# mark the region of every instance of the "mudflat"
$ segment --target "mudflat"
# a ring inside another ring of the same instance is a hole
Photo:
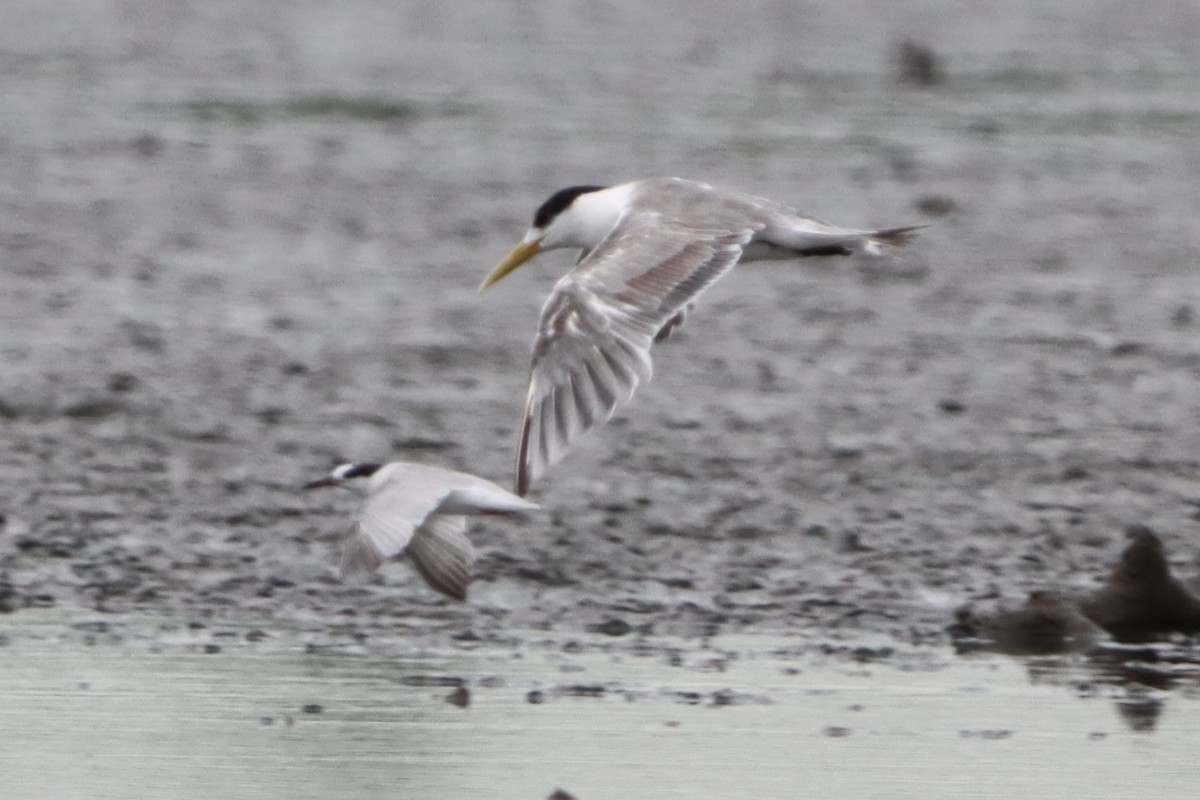
[[[105,4],[10,2],[0,38],[0,514],[0,606],[9,611],[41,606],[294,622],[397,639],[417,633],[489,637],[511,628],[678,633],[812,630],[883,633],[914,642],[939,640],[957,605],[1045,588],[1080,592],[1100,586],[1133,523],[1152,525],[1183,575],[1194,574],[1200,495],[1200,228],[1194,217],[1200,194],[1200,8],[1069,2],[1002,3],[949,13],[925,4],[717,2],[575,4],[508,2]],[[480,555],[468,604],[442,600],[401,562],[358,584],[338,581],[340,539],[358,502],[350,493],[307,495],[298,488],[343,460],[419,460],[510,482],[537,309],[572,256],[547,254],[481,296],[474,289],[557,187],[671,174],[735,186],[847,226],[931,225],[896,258],[819,259],[746,266],[724,279],[656,356],[654,382],[532,489],[547,513],[527,524],[486,521],[471,530]],[[899,83],[893,57],[906,36],[933,47],[946,77],[927,88]]]

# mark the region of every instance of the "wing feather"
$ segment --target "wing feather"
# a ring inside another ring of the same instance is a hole
[[[346,537],[341,568],[343,577],[378,569],[385,560],[407,550],[421,573],[429,581],[429,573],[445,576],[454,574],[463,557],[450,555],[451,551],[468,552],[471,544],[465,538],[465,515],[492,514],[513,514],[536,510],[539,506],[512,494],[487,480],[465,473],[420,464],[392,463],[383,468],[388,471],[386,478],[369,496],[356,524]],[[465,584],[447,579],[441,582],[447,587],[460,586],[465,593]],[[453,596],[459,596],[430,580],[430,586]],[[460,520],[443,526],[441,520]]]
[[[467,521],[465,516],[439,514],[428,519],[416,532],[408,548],[408,554],[413,565],[430,587],[454,599],[465,600],[471,579],[471,568],[475,558],[474,549],[466,534]]]
[[[565,454],[575,438],[607,421],[619,406],[631,400],[638,387],[652,379],[650,348],[657,338],[679,323],[696,298],[739,260],[748,241],[763,226],[754,216],[744,216],[734,227],[698,229],[664,221],[659,214],[630,211],[609,236],[555,286],[542,311],[535,339],[518,455],[516,493],[524,496],[533,480]]]

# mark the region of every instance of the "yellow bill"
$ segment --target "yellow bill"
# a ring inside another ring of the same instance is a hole
[[[509,252],[505,257],[480,284],[478,291],[481,292],[504,277],[537,254],[540,249],[539,243],[535,240],[520,243]]]

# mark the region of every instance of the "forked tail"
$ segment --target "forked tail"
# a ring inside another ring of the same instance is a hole
[[[927,224],[874,231],[868,237],[869,242],[876,245],[905,246],[913,238],[914,232],[927,227]]]

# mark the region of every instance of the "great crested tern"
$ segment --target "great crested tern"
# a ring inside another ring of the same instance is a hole
[[[542,251],[560,248],[578,248],[582,251],[576,267],[558,281],[543,307],[532,349],[532,364],[517,457],[516,494],[525,496],[532,481],[563,456],[575,437],[606,422],[652,375],[650,348],[681,324],[701,293],[739,261],[850,254],[856,250],[878,253],[881,245],[904,245],[918,226],[876,230],[847,229],[808,217],[774,201],[694,181],[675,178],[655,178],[611,186],[573,186],[554,193],[536,211],[531,229],[479,286],[481,292]]]
[[[406,551],[419,574],[434,589],[454,599],[465,601],[475,550],[466,535],[467,515],[518,515],[538,510],[540,506],[516,496],[488,481],[469,474],[421,464],[394,462],[390,463],[349,463],[338,466],[325,478],[306,483],[305,489],[336,486],[355,478],[366,478],[366,501],[353,528],[347,533],[341,565],[342,577],[378,569],[387,558]]]

